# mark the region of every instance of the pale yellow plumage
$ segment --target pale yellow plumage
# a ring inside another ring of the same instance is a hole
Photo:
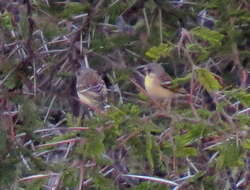
[[[144,79],[144,85],[147,92],[150,97],[154,99],[162,100],[167,99],[171,99],[174,95],[175,93],[171,90],[162,86],[162,83],[165,82],[169,82],[171,81],[171,77],[166,74],[162,66],[158,64],[154,63],[149,63],[151,64],[146,65],[145,71],[146,69],[146,75]]]
[[[169,99],[173,97],[174,94],[175,93],[170,90],[163,87],[162,88],[161,82],[156,74],[151,72],[152,73],[147,73],[144,80],[145,80],[144,82],[145,88],[150,97],[154,98],[155,99]]]

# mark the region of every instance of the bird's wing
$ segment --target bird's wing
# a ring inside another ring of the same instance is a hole
[[[160,77],[159,75],[159,78],[161,82],[161,86],[165,88],[169,89],[173,88],[172,79],[168,74],[164,73],[164,76],[163,73]]]
[[[176,93],[185,94],[187,94],[187,91],[183,88],[177,86],[172,83],[172,79],[171,81],[169,77],[168,80],[162,81],[161,84],[162,87],[170,90]]]

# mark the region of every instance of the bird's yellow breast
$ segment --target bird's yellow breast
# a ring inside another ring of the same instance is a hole
[[[77,93],[80,100],[83,104],[91,105],[95,105],[97,103],[96,100],[92,97],[88,95],[80,93]]]
[[[145,88],[148,93],[152,98],[163,99],[170,98],[172,97],[174,93],[168,89],[165,88],[161,86],[161,82],[155,74],[151,73],[150,73],[146,75],[144,81]]]
[[[145,77],[145,86],[146,90],[148,90],[152,88],[154,84],[155,83],[156,83],[155,79],[153,78],[157,77],[155,75],[150,73],[151,74],[147,74]]]

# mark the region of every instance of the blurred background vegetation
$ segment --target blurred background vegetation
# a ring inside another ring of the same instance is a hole
[[[14,0],[7,1],[0,0],[0,179],[0,190],[30,190],[51,189],[79,190],[83,189],[96,190],[109,190],[122,189],[141,190],[182,189],[189,190],[250,189],[250,90],[250,0],[194,0],[190,1],[150,0]],[[175,101],[169,113],[161,106],[151,101],[132,81],[139,67],[151,62],[156,62],[162,65],[168,74],[174,79],[173,83],[186,89],[192,96],[186,104]],[[102,76],[108,87],[110,108],[103,114],[95,113],[78,102],[75,86],[75,73],[81,64],[86,62]]]

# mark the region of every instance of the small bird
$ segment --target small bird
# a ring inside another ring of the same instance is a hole
[[[77,81],[76,86],[77,92],[80,102],[86,105],[95,110],[103,110],[106,104],[107,100],[107,88],[101,76],[94,70],[90,68],[81,68],[77,71],[76,76]]]
[[[174,97],[175,93],[175,91],[171,89],[167,88],[168,87],[171,85],[171,78],[165,71],[161,65],[155,63],[151,63],[147,65],[146,65],[145,69],[146,73],[146,75],[144,79],[144,84],[146,91],[151,98],[157,100],[171,99]]]

